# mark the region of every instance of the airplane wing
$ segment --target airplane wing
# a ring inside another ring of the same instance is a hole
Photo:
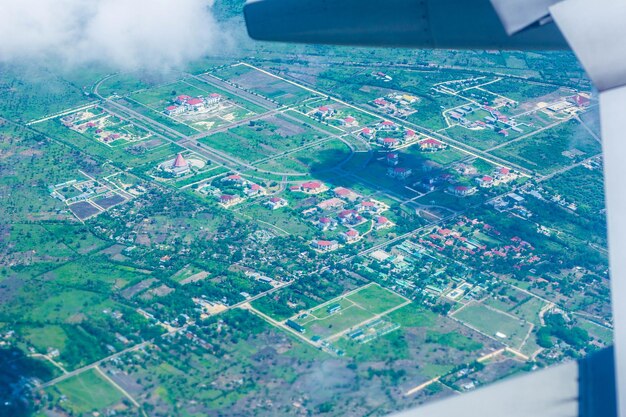
[[[602,356],[607,364],[607,355],[616,359],[610,363],[613,384],[593,377],[593,359],[576,365],[568,364],[489,387],[471,394],[401,414],[401,416],[438,416],[459,415],[488,417],[505,416],[564,416],[602,417],[618,415],[626,417],[626,304],[622,302],[626,295],[626,133],[622,120],[626,111],[626,0],[249,0],[244,9],[249,35],[254,39],[271,41],[424,48],[481,49],[573,49],[599,91],[603,144],[610,261],[615,350]],[[612,402],[612,409],[607,410],[597,406],[597,398]],[[598,390],[614,394],[605,399]]]
[[[375,46],[391,46],[421,48],[432,48],[525,49],[565,49],[569,46],[554,23],[533,17],[539,15],[548,15],[548,10],[539,6],[550,0],[524,0],[535,4],[535,11],[520,21],[510,18],[517,31],[513,37],[509,36],[490,0],[251,0],[245,5],[244,12],[249,35],[254,39],[268,41]],[[506,16],[515,14],[502,7],[498,11]],[[519,30],[520,24],[525,30]]]
[[[393,417],[443,417],[461,415],[468,417],[611,417],[617,417],[613,354],[612,347],[577,362],[572,362],[491,385],[485,388],[406,411],[393,415]]]

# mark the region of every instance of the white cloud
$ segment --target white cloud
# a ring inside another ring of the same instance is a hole
[[[103,63],[118,69],[165,69],[181,67],[189,61],[223,49],[229,44],[229,38],[211,14],[212,0],[0,0],[0,62],[49,61],[73,65],[92,63]]]

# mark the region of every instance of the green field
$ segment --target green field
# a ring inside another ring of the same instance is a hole
[[[306,336],[310,338],[317,336],[324,338],[343,332],[371,319],[404,303],[405,299],[381,287],[377,283],[365,287],[349,295],[336,298],[310,311],[308,317],[295,320],[306,328]],[[329,308],[336,305],[341,305],[341,310],[330,314]]]
[[[120,402],[123,398],[122,394],[113,386],[94,370],[91,369],[78,375],[57,383],[54,388],[47,389],[50,393],[64,395],[67,399],[62,406],[73,410],[78,413],[85,413],[93,411],[99,411],[112,406]]]
[[[485,306],[481,304],[471,304],[461,310],[453,315],[455,318],[484,333],[489,336],[500,340],[513,348],[519,348],[526,336],[530,328],[530,324],[522,320],[519,320],[494,309]],[[495,334],[502,333],[506,337],[500,337]]]
[[[291,105],[299,103],[305,99],[317,95],[302,88],[252,68],[242,65],[217,70],[215,74],[220,77],[231,81],[244,88],[255,92],[263,96],[273,100],[283,105]]]
[[[571,120],[553,128],[522,140],[508,145],[493,151],[493,155],[505,159],[542,174],[548,174],[566,166],[601,153],[601,147],[597,140],[583,127],[576,121]],[[562,154],[567,151],[580,152],[580,155],[571,158]]]

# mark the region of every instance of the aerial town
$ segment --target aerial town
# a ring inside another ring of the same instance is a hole
[[[309,47],[298,60],[281,53],[207,60],[188,72],[152,78],[131,74],[88,74],[75,94],[56,97],[34,85],[0,88],[1,99],[14,106],[31,99],[19,117],[0,104],[0,300],[0,350],[8,377],[19,374],[10,385],[29,399],[29,409],[35,417],[104,416],[380,416],[428,401],[470,391],[503,378],[529,372],[592,353],[613,342],[597,96],[570,53],[552,61],[547,53],[354,51]]]

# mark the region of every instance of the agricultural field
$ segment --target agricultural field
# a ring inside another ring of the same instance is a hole
[[[569,121],[559,126],[493,151],[494,155],[511,161],[541,174],[548,174],[556,172],[569,165],[597,155],[601,152],[601,147],[597,140],[576,121]]]
[[[240,64],[220,69],[213,74],[243,88],[268,98],[282,105],[288,106],[299,103],[310,98],[319,98],[320,96],[272,75],[270,75],[246,64]]]

